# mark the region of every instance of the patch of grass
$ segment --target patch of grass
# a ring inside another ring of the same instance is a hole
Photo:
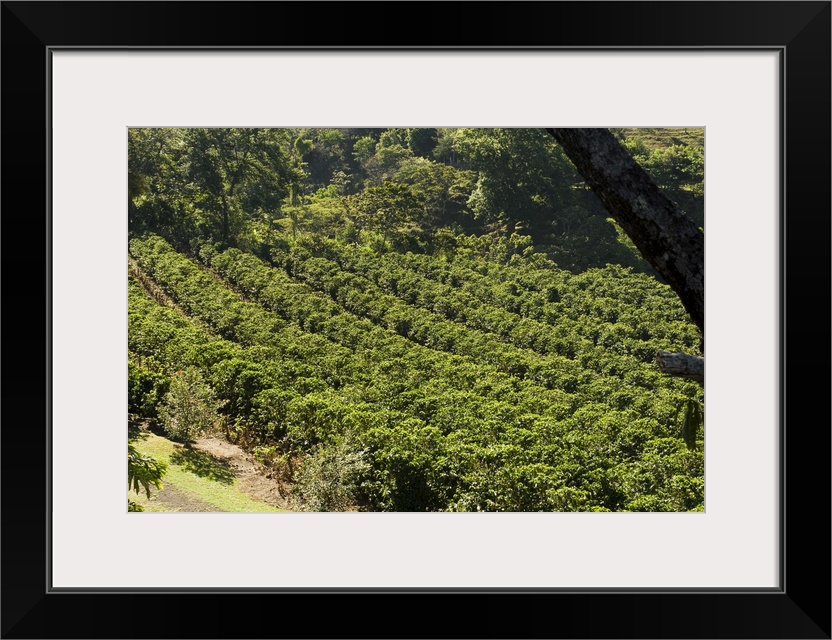
[[[172,464],[180,466],[184,469],[198,476],[224,484],[229,485],[234,483],[234,474],[225,461],[219,460],[205,452],[190,448],[182,447],[175,450],[169,457]]]
[[[144,493],[137,494],[134,492],[130,492],[128,496],[129,500],[143,507],[144,512],[168,512],[173,511],[165,506],[167,505],[157,502],[153,497],[149,500]]]
[[[169,467],[162,481],[165,486],[169,485],[177,490],[213,507],[220,512],[277,512],[281,510],[266,503],[258,501],[240,492],[233,474],[223,463],[200,451],[186,449],[165,438],[150,433],[146,433],[133,441],[136,449],[142,454],[151,456],[166,463]],[[131,492],[128,498],[144,507],[146,512],[167,511],[163,505],[141,494]]]

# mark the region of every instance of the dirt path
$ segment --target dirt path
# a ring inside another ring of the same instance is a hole
[[[267,468],[258,462],[238,446],[218,437],[210,436],[200,437],[192,447],[208,454],[227,465],[233,472],[238,486],[241,492],[255,499],[284,510],[292,510],[287,498],[290,492],[289,487],[282,482]]]
[[[291,485],[273,469],[262,464],[240,447],[217,435],[204,436],[189,445],[173,442],[143,424],[134,426],[137,430],[133,436],[136,447],[142,453],[159,459],[169,465],[168,480],[163,479],[163,489],[150,488],[152,495],[148,500],[145,495],[128,491],[128,498],[151,512],[213,512],[246,510],[245,502],[235,502],[234,496],[251,501],[252,505],[284,511],[295,511],[297,506],[290,503]],[[225,493],[213,494],[211,489],[203,496],[204,483],[211,485],[213,481],[225,486]],[[196,480],[197,475],[202,484],[194,485],[188,478]],[[227,503],[228,509],[216,506]]]

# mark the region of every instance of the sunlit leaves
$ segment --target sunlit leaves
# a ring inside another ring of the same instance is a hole
[[[167,469],[166,464],[149,456],[144,456],[139,453],[132,444],[128,443],[128,489],[139,493],[144,492],[149,499],[151,495],[150,487],[152,486],[159,490],[163,487],[162,480]]]

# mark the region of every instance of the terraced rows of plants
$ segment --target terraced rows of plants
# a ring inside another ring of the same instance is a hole
[[[631,273],[615,265],[576,276],[560,270],[549,260],[539,261],[537,267],[517,259],[513,265],[489,264],[484,260],[469,260],[457,254],[451,263],[425,254],[401,253],[376,254],[369,249],[315,236],[302,244],[302,249],[290,253],[273,250],[273,259],[291,273],[310,279],[303,249],[331,263],[315,265],[319,270],[339,268],[369,279],[378,289],[377,295],[393,295],[404,302],[479,331],[496,334],[500,340],[543,354],[566,355],[571,358],[600,344],[613,353],[632,355],[651,363],[657,351],[678,349],[680,344],[693,352],[698,339],[694,325],[689,321],[675,294],[649,276]],[[485,264],[486,276],[475,270],[478,263]],[[543,282],[534,283],[534,275],[543,275]],[[626,279],[624,291],[615,282]],[[517,283],[528,282],[525,289]]]
[[[179,309],[164,307],[130,281],[131,402],[149,411],[171,377],[184,367],[196,367],[225,404],[221,410],[229,434],[259,453],[291,455],[302,464],[330,464],[361,509],[419,511],[432,510],[701,510],[703,499],[703,455],[682,442],[675,416],[685,399],[698,393],[694,385],[658,375],[645,356],[684,314],[669,305],[643,303],[654,294],[637,275],[621,270],[575,276],[547,267],[548,282],[529,259],[507,265],[461,253],[451,264],[434,257],[407,255],[372,257],[344,244],[292,242],[272,253],[274,267],[240,250],[203,246],[196,263],[155,235],[130,241],[130,252],[143,274],[173,298]],[[640,307],[606,305],[605,289],[643,296]],[[645,312],[643,334],[630,316],[622,323],[621,313]]]
[[[284,343],[302,350],[306,341],[315,340],[315,351],[299,351],[298,358],[328,363],[329,378],[337,384],[343,378],[362,377],[375,386],[388,379],[403,387],[416,388],[428,381],[431,386],[476,392],[475,398],[485,397],[499,399],[513,393],[512,402],[517,403],[517,393],[525,389],[530,391],[527,400],[552,407],[569,405],[570,394],[538,388],[530,382],[516,379],[487,365],[478,365],[461,356],[436,351],[408,341],[395,333],[349,313],[327,297],[291,280],[279,270],[273,269],[255,257],[232,248],[218,255],[208,247],[202,252],[217,270],[213,275],[205,271],[192,260],[177,252],[161,238],[156,237],[145,241],[131,242],[131,253],[138,262],[187,312],[207,323],[225,337],[249,344],[271,345]],[[234,269],[229,281],[258,303],[244,301],[216,276],[220,273],[228,277]],[[337,350],[337,360],[332,362],[326,348]]]

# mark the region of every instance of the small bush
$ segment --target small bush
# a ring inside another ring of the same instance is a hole
[[[187,442],[203,434],[214,430],[218,420],[218,411],[224,403],[218,401],[213,390],[202,378],[198,370],[193,367],[178,372],[171,380],[169,391],[164,397],[158,412],[160,420],[168,437]]]
[[[353,451],[344,440],[334,445],[318,445],[310,456],[306,458],[296,475],[293,493],[298,508],[304,511],[327,512],[348,510],[354,506],[360,476],[369,470],[369,464],[365,459],[364,451]]]

